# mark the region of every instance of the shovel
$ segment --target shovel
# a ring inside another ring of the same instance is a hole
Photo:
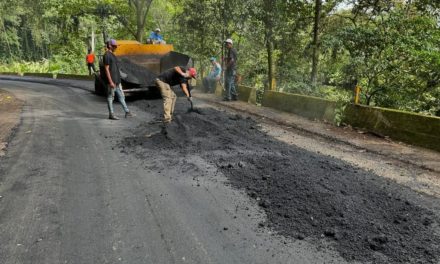
[[[202,114],[202,113],[199,109],[194,107],[193,102],[192,100],[188,101],[190,102],[190,108],[188,109],[188,113],[189,113],[193,112],[198,114]]]

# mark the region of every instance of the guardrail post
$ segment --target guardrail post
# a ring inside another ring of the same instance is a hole
[[[357,106],[359,103],[361,88],[359,85],[356,85],[355,90],[355,98],[354,102]]]

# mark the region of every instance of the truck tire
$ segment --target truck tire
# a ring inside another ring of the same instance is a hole
[[[95,94],[100,96],[104,96],[105,94],[105,88],[102,82],[102,81],[99,76],[96,76],[95,79]]]

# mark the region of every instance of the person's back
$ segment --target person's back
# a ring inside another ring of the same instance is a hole
[[[158,77],[158,79],[170,85],[170,86],[174,86],[179,84],[186,83],[189,81],[185,78],[174,69],[176,68],[171,68],[161,73]],[[179,67],[182,71],[186,71],[183,67]]]
[[[157,77],[156,81],[156,85],[161,93],[163,100],[164,117],[163,119],[164,125],[168,124],[171,122],[177,97],[173,90],[170,87],[179,84],[182,90],[185,94],[190,102],[192,103],[192,99],[188,82],[192,78],[196,79],[196,72],[195,68],[190,68],[186,70],[182,67],[178,66],[167,70],[163,72]]]

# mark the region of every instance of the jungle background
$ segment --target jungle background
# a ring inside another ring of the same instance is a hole
[[[0,72],[40,72],[86,74],[85,56],[88,48],[93,46],[96,54],[102,53],[104,40],[109,38],[137,40],[144,43],[148,34],[158,26],[167,43],[173,44],[175,50],[193,56],[200,75],[205,75],[209,69],[209,57],[214,56],[221,59],[224,39],[232,38],[239,55],[238,70],[244,85],[258,88],[260,95],[265,89],[316,96],[341,101],[352,100],[355,86],[361,87],[361,104],[391,108],[431,115],[440,116],[440,2],[435,0],[101,0],[0,0]]]

